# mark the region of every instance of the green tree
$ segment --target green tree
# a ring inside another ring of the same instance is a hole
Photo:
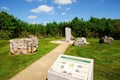
[[[105,34],[108,36],[112,36],[115,29],[112,23],[112,20],[111,19],[107,19],[106,21]]]
[[[86,34],[87,30],[87,27],[86,22],[82,19],[77,18],[79,17],[75,17],[71,22],[71,27],[74,33],[74,36],[78,37],[82,37],[82,36],[86,37],[87,33]]]
[[[13,36],[14,34],[14,30],[18,24],[17,22],[17,18],[16,18],[12,15],[8,14],[7,12],[1,11],[0,14],[0,21],[1,25],[0,23],[0,29],[4,30],[12,34],[12,37],[15,37]]]
[[[117,19],[113,20],[113,25],[115,29],[113,33],[113,37],[116,39],[120,39],[120,34],[119,36],[120,32],[120,19]]]
[[[58,30],[58,25],[55,21],[52,23],[47,23],[46,27],[46,31],[48,36],[57,36]]]
[[[71,29],[71,23],[69,22],[67,22],[63,21],[65,22],[61,22],[58,24],[59,30],[58,28],[58,32],[60,36],[61,37],[65,37],[65,29],[66,27],[70,27]],[[73,32],[73,31],[72,30],[72,32]]]

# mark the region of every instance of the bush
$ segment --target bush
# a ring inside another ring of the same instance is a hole
[[[26,31],[22,31],[20,35],[19,36],[20,38],[24,38],[29,36],[30,35],[32,34]]]
[[[10,39],[12,35],[11,32],[10,32],[6,30],[0,30],[0,40],[4,40],[2,39],[6,40]]]

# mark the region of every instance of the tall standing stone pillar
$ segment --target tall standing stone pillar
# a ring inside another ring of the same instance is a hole
[[[71,29],[67,27],[66,26],[65,31],[66,40],[68,43],[71,39]]]

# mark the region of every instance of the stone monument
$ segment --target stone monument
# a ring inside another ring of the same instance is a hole
[[[99,43],[109,43],[109,44],[113,42],[111,41],[115,40],[111,37],[106,36],[102,37],[99,39]]]
[[[65,30],[66,41],[69,42],[71,39],[71,29],[68,27],[66,27]]]
[[[29,38],[13,39],[9,41],[10,43],[10,53],[13,54],[24,54],[33,53],[37,50],[38,44],[38,38],[36,36],[30,35]]]
[[[73,46],[82,46],[87,44],[86,38],[82,37],[81,38],[77,38],[75,42],[74,41]]]

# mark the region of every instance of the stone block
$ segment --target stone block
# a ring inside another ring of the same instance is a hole
[[[33,53],[37,50],[38,44],[38,38],[35,36],[31,36],[33,35],[29,36],[29,38],[13,39],[9,41],[10,43],[10,53],[13,54],[22,54]]]

